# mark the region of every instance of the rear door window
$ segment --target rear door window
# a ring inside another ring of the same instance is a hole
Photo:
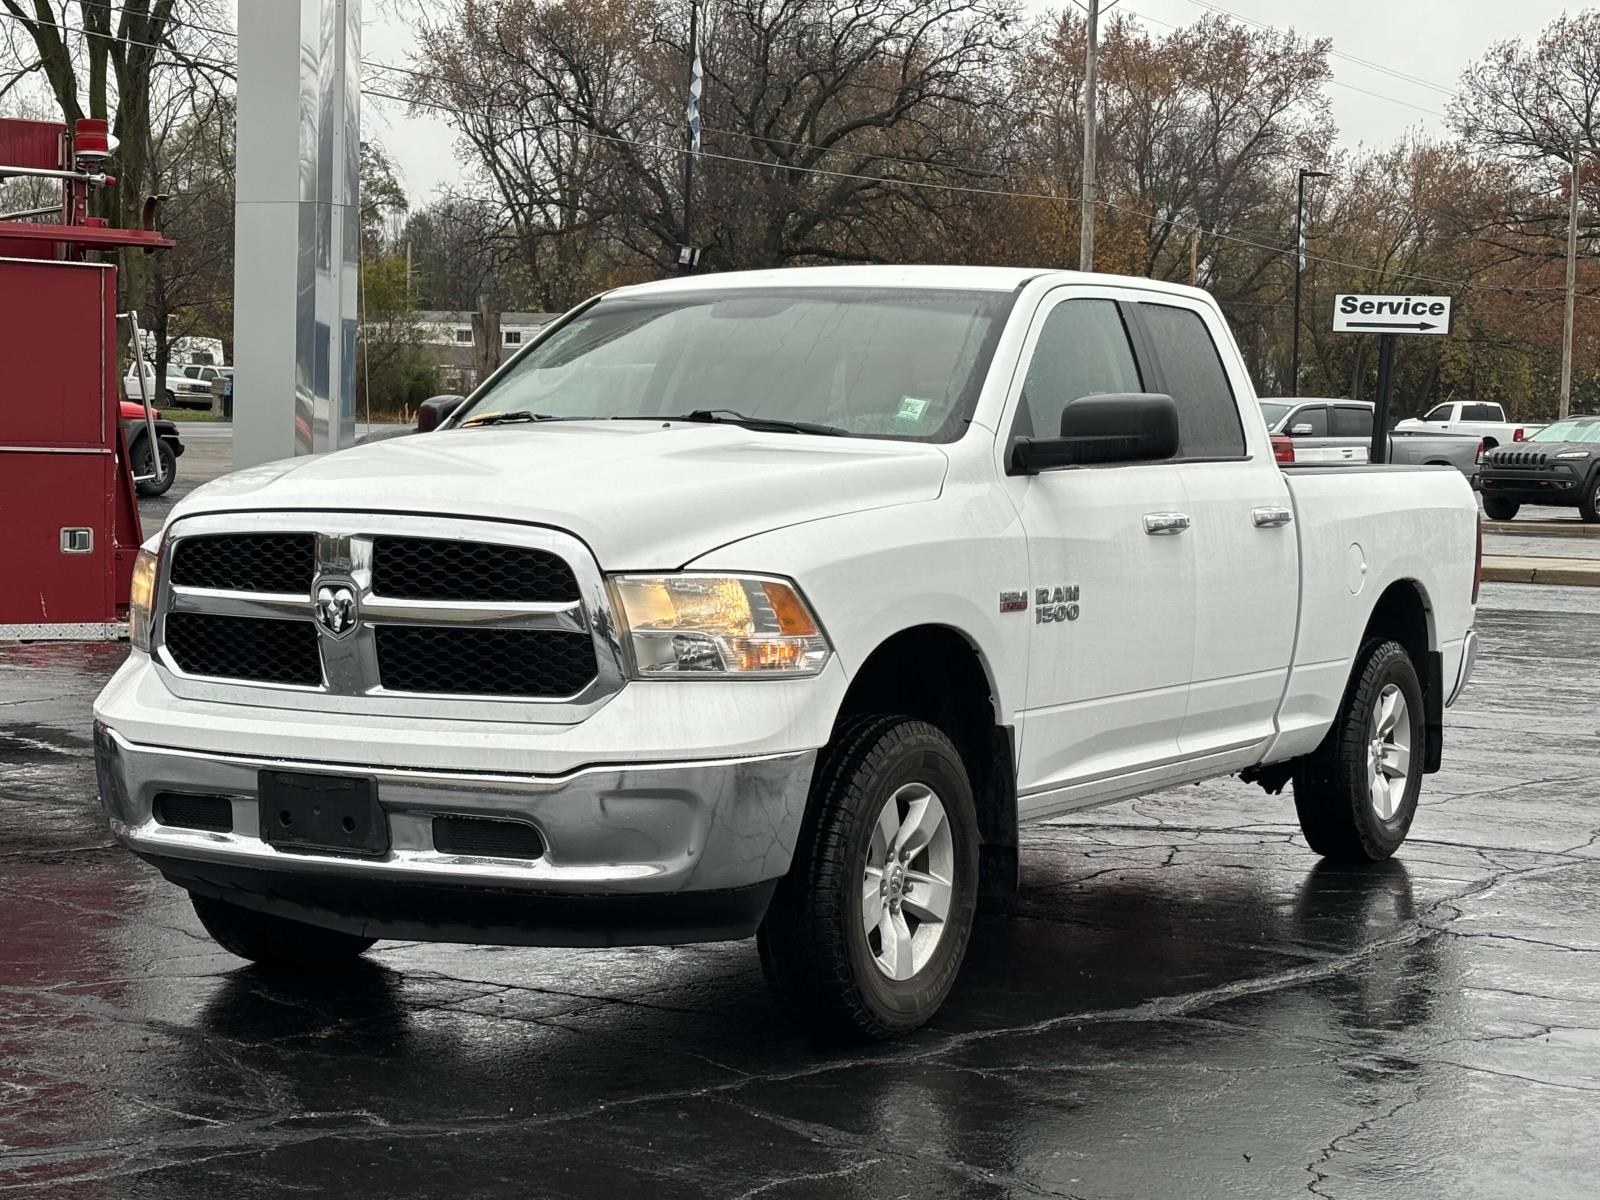
[[[1177,404],[1180,423],[1180,457],[1193,459],[1245,457],[1245,438],[1234,395],[1217,347],[1201,315],[1193,310],[1142,301],[1137,308],[1152,341],[1164,388]]]
[[[1356,437],[1371,438],[1374,419],[1373,410],[1357,406],[1336,406],[1332,411],[1332,435],[1340,437]]]
[[[1503,417],[1501,410],[1497,406],[1482,404],[1467,404],[1462,407],[1462,419],[1466,421],[1493,422],[1501,421]]]

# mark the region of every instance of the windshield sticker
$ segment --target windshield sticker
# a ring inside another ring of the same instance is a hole
[[[906,422],[920,422],[930,403],[927,399],[905,396],[901,400],[896,416],[896,420]]]

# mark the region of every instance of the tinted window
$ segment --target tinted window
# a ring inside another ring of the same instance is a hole
[[[1328,411],[1325,407],[1315,406],[1298,409],[1289,422],[1287,430],[1291,436],[1304,437],[1325,437],[1329,435]]]
[[[1332,432],[1334,436],[1371,438],[1373,430],[1374,415],[1372,410],[1353,406],[1338,406],[1333,409]]]
[[[1023,388],[1017,431],[1024,436],[1053,437],[1059,435],[1062,409],[1071,401],[1090,395],[1142,391],[1137,366],[1116,303],[1108,300],[1084,299],[1061,302],[1048,315],[1036,345]]]
[[[1481,404],[1469,404],[1462,407],[1462,419],[1466,421],[1478,421],[1497,422],[1503,420],[1503,414],[1497,406]]]
[[[1245,442],[1237,407],[1219,352],[1201,316],[1193,311],[1160,304],[1142,304],[1140,308],[1160,362],[1165,386],[1179,407],[1182,458],[1218,458],[1244,456]]]
[[[1444,422],[1450,419],[1453,405],[1445,404],[1436,407],[1424,416],[1422,420],[1433,422]]]

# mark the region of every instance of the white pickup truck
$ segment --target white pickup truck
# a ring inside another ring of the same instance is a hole
[[[1476,655],[1476,504],[1458,471],[1399,467],[1279,468],[1243,362],[1215,303],[1201,291],[1139,279],[1015,269],[875,267],[717,275],[622,288],[570,312],[444,418],[437,431],[242,471],[190,493],[135,569],[131,656],[95,703],[100,792],[115,836],[189,893],[204,926],[231,952],[271,965],[328,967],[384,937],[534,945],[677,943],[754,936],[775,991],[805,1023],[885,1038],[920,1026],[943,1002],[961,966],[979,897],[1015,888],[1019,824],[1233,772],[1293,797],[1310,848],[1337,859],[1379,860],[1399,848],[1415,816],[1422,777],[1441,764],[1443,711],[1466,684]]]
[[[1502,405],[1490,402],[1451,402],[1437,405],[1421,417],[1400,421],[1395,427],[1396,432],[1448,433],[1475,436],[1482,440],[1486,449],[1523,440],[1541,428],[1540,424],[1509,422]]]

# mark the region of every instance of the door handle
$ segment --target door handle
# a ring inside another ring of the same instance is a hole
[[[1285,507],[1264,507],[1254,509],[1252,515],[1254,525],[1258,528],[1267,529],[1283,527],[1291,523],[1293,519],[1292,511]]]
[[[1190,526],[1191,520],[1189,515],[1181,513],[1153,513],[1144,515],[1143,520],[1145,532],[1150,535],[1165,536],[1183,534]]]

